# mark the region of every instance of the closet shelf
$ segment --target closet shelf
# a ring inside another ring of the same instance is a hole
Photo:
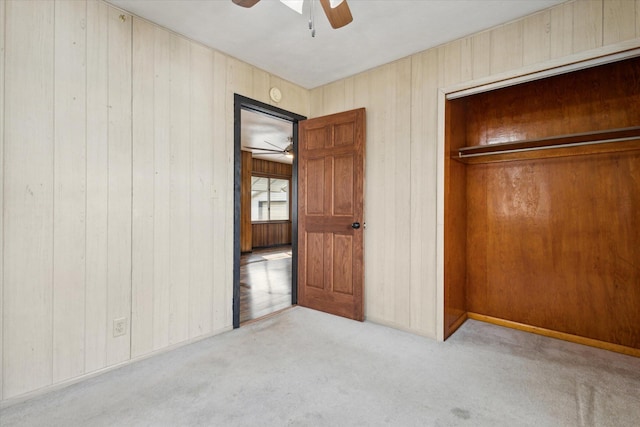
[[[544,158],[593,154],[640,150],[640,126],[632,127],[558,136],[541,139],[463,147],[459,149],[457,155],[452,152],[452,158],[461,162],[469,164],[500,162]]]

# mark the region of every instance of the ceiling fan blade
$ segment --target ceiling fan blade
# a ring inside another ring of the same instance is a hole
[[[284,150],[280,147],[272,143],[269,143],[271,142],[265,140],[264,142],[268,144],[277,149],[278,149],[279,152],[283,152]]]
[[[334,8],[331,7],[330,0],[319,0],[329,21],[331,25],[334,29],[340,28],[348,24],[353,21],[353,18],[346,0],[345,0]]]
[[[258,150],[265,151],[282,154],[284,152],[281,150],[277,150],[265,148],[248,146],[243,146],[243,148],[245,148],[253,150]]]
[[[256,3],[260,1],[261,0],[232,0],[234,4],[235,4],[242,7],[248,8],[253,7]]]

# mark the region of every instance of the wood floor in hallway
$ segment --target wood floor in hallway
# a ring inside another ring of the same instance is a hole
[[[285,245],[263,249],[255,249],[252,253],[241,254],[240,271],[240,322],[243,323],[250,320],[256,319],[291,306],[292,262],[292,249],[290,245]]]

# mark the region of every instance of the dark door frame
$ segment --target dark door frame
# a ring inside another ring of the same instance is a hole
[[[294,158],[292,168],[291,192],[292,250],[292,278],[291,289],[292,305],[297,304],[297,282],[298,258],[297,254],[298,220],[297,216],[298,200],[298,166],[297,162],[298,152],[298,122],[306,119],[306,117],[238,94],[234,94],[234,241],[233,248],[234,252],[233,263],[233,328],[238,328],[240,323],[240,233],[241,197],[241,110],[248,110],[262,113],[291,122],[293,127],[293,150]]]

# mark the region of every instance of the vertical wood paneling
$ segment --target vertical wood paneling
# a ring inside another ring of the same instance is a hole
[[[107,268],[108,258],[107,253],[108,241],[108,119],[109,109],[106,101],[108,97],[108,6],[102,2],[87,2],[87,83],[87,95],[86,104],[87,108],[86,171],[87,175],[86,200],[86,270],[85,290],[86,294],[85,311],[85,371],[90,372],[106,366],[106,347],[108,329],[107,314]]]
[[[208,191],[208,199],[211,203],[212,237],[209,255],[212,262],[212,303],[210,308],[211,324],[211,332],[218,331],[231,324],[233,269],[233,233],[234,213],[231,207],[234,206],[234,174],[234,142],[232,126],[234,114],[232,94],[227,91],[227,98],[222,98],[224,77],[226,76],[225,61],[218,62],[219,56],[207,55],[202,77],[204,86],[210,95],[203,107],[202,125],[206,127],[207,135],[214,142],[207,148],[209,167],[213,173],[210,178],[213,188]],[[211,127],[211,117],[226,117],[226,122],[216,120]]]
[[[309,111],[310,117],[318,117],[323,115],[324,101],[324,86],[322,86],[311,90],[310,95],[310,104]]]
[[[394,249],[387,253],[385,259],[396,259],[394,267],[386,263],[388,269],[385,276],[385,283],[388,287],[390,293],[395,291],[397,296],[394,308],[394,319],[400,324],[407,325],[410,321],[410,245],[408,253],[401,254],[407,250],[407,244],[411,239],[410,220],[411,211],[407,208],[411,203],[410,197],[411,191],[410,185],[411,179],[410,173],[411,155],[410,137],[411,133],[411,58],[406,58],[394,64],[394,84],[396,92],[394,110],[394,131],[390,127],[386,147],[387,154],[393,154],[394,162],[392,169],[387,169],[387,184],[385,194],[389,198],[386,204],[387,233],[395,227],[395,231],[393,235]]]
[[[153,121],[154,125],[154,145],[153,156],[154,162],[153,189],[154,193],[153,216],[154,220],[153,229],[153,267],[154,271],[153,290],[153,349],[165,347],[168,343],[169,297],[170,269],[171,249],[169,244],[170,230],[170,157],[171,153],[170,148],[171,116],[172,111],[171,96],[171,71],[170,44],[171,36],[169,32],[159,27],[154,27],[154,70],[153,75],[146,78],[153,78],[154,84]]]
[[[53,262],[53,107],[54,85],[53,77],[54,3],[49,1],[11,1],[6,3],[5,98],[5,127],[4,224],[6,233],[4,237],[4,358],[4,399],[50,384],[52,380],[52,288]]]
[[[0,295],[3,295],[4,283],[4,78],[5,30],[5,0],[0,3]],[[4,300],[0,301],[0,400],[3,400],[3,384],[4,380],[3,359],[3,336]]]
[[[131,16],[127,15],[121,21],[121,11],[109,9],[108,50],[108,103],[109,107],[108,128],[109,141],[108,162],[109,173],[108,178],[108,245],[107,284],[108,288],[107,313],[107,329],[111,332],[113,319],[126,318],[128,327],[131,323],[131,241],[132,156],[131,76]],[[130,355],[130,332],[127,328],[127,334],[114,338],[112,333],[108,333],[107,346],[107,364],[111,365],[129,359]]]
[[[190,55],[191,43],[187,40],[146,22],[134,20],[133,110],[134,123],[133,172],[133,274],[132,293],[133,297],[132,356],[148,353],[189,338],[190,219],[191,203],[190,183],[191,157]]]
[[[323,99],[324,99],[322,115],[326,115],[346,111],[345,104],[345,85],[344,80],[340,80],[340,81],[323,86]]]
[[[488,76],[491,72],[491,61],[489,53],[491,50],[492,39],[490,30],[471,36],[472,54],[472,75],[474,79]]]
[[[227,57],[216,52],[213,59],[213,84],[212,88],[213,96],[213,137],[217,144],[223,144],[225,148],[225,156],[215,156],[215,163],[219,169],[214,171],[216,177],[224,177],[224,181],[220,182],[216,181],[213,195],[216,210],[224,210],[226,223],[216,225],[217,234],[214,244],[214,269],[223,266],[225,270],[217,277],[222,277],[224,281],[215,283],[214,296],[214,330],[217,331],[232,326],[233,256],[233,228],[234,214],[233,209],[227,208],[234,205],[233,145],[234,125],[234,109],[233,94],[227,84],[228,79],[227,70],[228,61]],[[222,225],[223,229],[217,227]]]
[[[437,129],[433,124],[437,119],[437,93],[438,55],[436,49],[414,56],[412,63],[411,133],[411,163],[410,167],[411,175],[410,187],[411,208],[410,229],[411,227],[410,266],[410,327],[422,334],[435,337],[435,309],[436,296],[435,281],[424,279],[433,275],[436,269],[435,240],[436,205],[432,202],[436,197],[436,155]]]
[[[365,295],[375,296],[368,305],[367,316],[379,319],[395,319],[398,324],[405,324],[409,315],[408,304],[409,284],[409,256],[405,243],[409,241],[409,231],[410,211],[403,207],[409,206],[410,178],[409,172],[410,150],[409,142],[411,59],[405,59],[385,66],[368,73],[370,86],[365,89],[370,91],[370,99],[366,105],[369,127],[367,134],[366,194],[365,198],[368,226],[365,246],[367,289]],[[377,241],[385,244],[371,245],[366,243]],[[395,261],[391,262],[379,262],[383,259]],[[398,256],[397,251],[403,252],[403,257]]]
[[[286,110],[291,111],[306,116],[309,114],[309,96],[308,91],[288,81],[273,75],[270,75],[271,87],[275,86],[280,88],[282,93],[282,101],[276,105]]]
[[[640,39],[640,0],[637,0],[635,1],[636,5],[636,11],[635,9],[636,15],[636,20],[635,18],[636,26],[636,37],[639,37]]]
[[[577,0],[573,5],[573,49],[574,53],[596,48],[602,46],[602,42],[603,28],[602,24],[603,12],[603,0]]]
[[[85,261],[86,223],[86,169],[86,108],[86,3],[69,0],[58,0],[55,4],[55,11],[54,128],[54,210],[53,321],[53,383],[84,374]]]
[[[154,271],[154,176],[155,172],[154,163],[154,81],[152,77],[154,72],[154,27],[145,21],[134,18],[133,29],[133,116],[133,141],[132,156],[133,168],[132,181],[133,191],[132,210],[132,300],[131,351],[133,358],[153,350],[153,293]]]
[[[241,229],[240,248],[241,252],[247,252],[251,251],[253,246],[252,241],[251,205],[251,192],[252,158],[252,153],[249,151],[241,151],[241,212],[240,225]]]
[[[170,164],[171,174],[169,186],[170,196],[170,213],[169,246],[171,253],[169,283],[169,308],[167,314],[169,324],[168,337],[168,345],[186,340],[189,336],[188,325],[190,260],[189,255],[190,239],[190,208],[191,204],[190,185],[190,162],[191,156],[190,125],[190,41],[172,34],[171,41],[171,90]]]
[[[250,97],[253,90],[253,74],[252,67],[245,63],[234,58],[229,58],[225,61],[228,69],[226,71],[227,79],[226,83],[227,89],[231,94],[236,93],[245,96]]]
[[[155,33],[154,26],[145,21],[134,18],[133,29],[133,124],[133,170],[132,179],[133,191],[132,210],[132,322],[131,329],[132,337],[131,352],[133,357],[147,353],[153,349],[153,294],[154,272],[154,178],[155,171],[154,158],[154,77],[154,37]]]
[[[607,45],[635,38],[636,36],[636,6],[635,1],[625,0],[604,0],[603,17],[603,45]]]
[[[442,49],[437,49],[441,56],[440,60],[447,71],[444,75],[444,85],[449,86],[456,84],[462,81],[462,39],[444,45]]]
[[[491,67],[491,74],[497,74],[502,72],[519,68],[523,65],[523,30],[524,26],[523,21],[519,20],[496,28],[491,31],[491,49],[490,53]]]
[[[551,58],[555,58],[570,55],[573,51],[573,2],[567,2],[550,9],[550,52]]]
[[[253,99],[269,104],[275,104],[270,98],[269,93],[271,85],[271,78],[270,74],[264,71],[254,67],[252,70],[252,79],[253,83],[252,88],[252,92]]]
[[[214,236],[214,226],[224,226],[224,224],[215,224],[212,197],[214,162],[212,135],[213,128],[211,121],[213,114],[212,108],[213,78],[213,52],[192,42],[190,71],[191,113],[190,121],[191,133],[191,174],[190,191],[191,195],[190,240],[191,273],[189,294],[190,314],[190,336],[195,337],[212,332],[213,289],[215,285],[213,264],[214,258],[213,248]],[[216,232],[224,234],[224,230],[220,229]]]
[[[530,65],[548,60],[551,56],[551,10],[546,10],[530,16],[524,19],[523,40],[523,65]]]

